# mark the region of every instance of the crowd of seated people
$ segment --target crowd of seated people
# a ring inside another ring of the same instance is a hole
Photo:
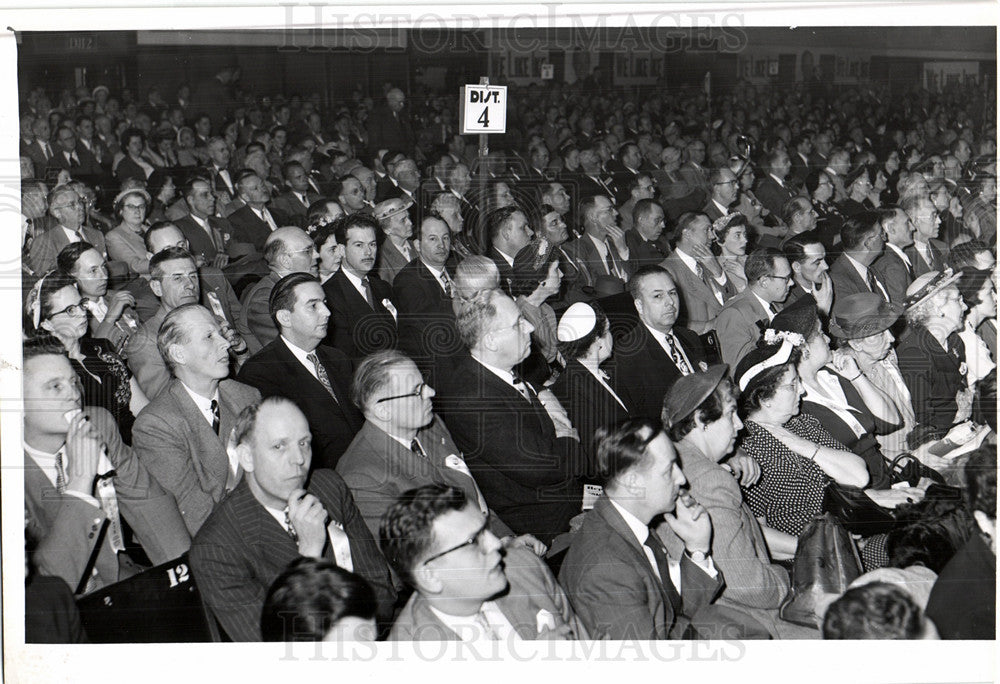
[[[980,89],[914,90],[894,99],[872,90],[756,89],[742,82],[711,101],[717,126],[706,126],[704,95],[609,88],[597,82],[512,89],[507,133],[482,160],[454,122],[455,98],[429,91],[413,101],[390,83],[375,101],[357,92],[325,108],[318,95],[263,96],[240,89],[238,66],[227,66],[167,101],[154,86],[145,100],[101,86],[55,94],[31,87],[21,101],[24,439],[29,639],[85,640],[69,596],[84,597],[185,555],[202,601],[221,637],[235,641],[388,639],[401,640],[914,638],[993,638],[996,523],[996,132],[993,100]],[[801,539],[825,512],[852,533],[865,576],[807,626],[782,619]]]

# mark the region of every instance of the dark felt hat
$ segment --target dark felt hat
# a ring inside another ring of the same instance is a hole
[[[830,320],[830,332],[839,339],[859,339],[873,336],[887,330],[899,319],[903,311],[902,306],[887,302],[880,295],[870,292],[863,292],[847,296],[836,306]]]
[[[665,425],[669,428],[683,420],[693,412],[712,394],[722,381],[729,369],[728,364],[719,364],[711,367],[706,371],[689,374],[678,378],[667,393],[664,401],[663,414]]]

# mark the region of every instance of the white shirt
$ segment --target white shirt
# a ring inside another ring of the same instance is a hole
[[[756,293],[751,290],[751,293],[757,300],[760,303],[766,314],[769,322],[772,321],[775,316],[771,309],[771,305],[766,301],[759,297]]]
[[[212,411],[211,405],[213,400],[219,403],[220,417],[221,424],[221,405],[219,392],[217,388],[212,398],[206,398],[197,393],[181,381],[181,384],[203,416],[210,427],[213,425],[215,416]],[[230,471],[234,474],[238,474],[240,470],[239,460],[234,451],[231,454],[227,448],[227,455]],[[225,447],[227,438],[220,435]]]
[[[728,207],[723,206],[716,200],[712,197],[712,202],[724,216],[728,215],[729,211]]]
[[[250,207],[253,212],[263,221],[269,225],[271,232],[275,231],[278,227],[273,218],[265,206],[259,212],[256,208]]]
[[[327,527],[327,536],[331,546],[336,564],[340,567],[353,572],[354,568],[347,536],[340,524],[331,520]],[[285,521],[285,511],[264,506],[265,510],[277,521],[286,532],[294,531]],[[337,530],[336,535],[333,530]]]
[[[514,263],[514,258],[509,256],[497,247],[496,250],[507,263],[512,267]]]
[[[663,582],[656,560],[652,550],[645,543],[649,535],[649,526],[641,521],[635,516],[609,497],[610,502],[623,518],[626,524],[635,537],[646,556],[655,575]],[[667,561],[670,580],[678,594],[682,594],[682,581],[680,561],[672,559],[668,555]],[[712,578],[717,577],[718,573],[710,556],[705,559],[705,564],[695,563]]]
[[[445,279],[449,282],[451,281],[444,270],[438,270],[431,266],[425,261],[421,260],[424,266],[435,276],[435,280],[443,292],[447,293],[445,286]]]
[[[695,258],[689,255],[678,247],[675,251],[678,256],[685,265],[697,276],[700,265]],[[712,276],[720,286],[724,286],[727,282],[727,278],[724,271],[720,276]],[[717,299],[722,303],[722,292],[715,292]]]
[[[460,640],[467,643],[478,641],[493,641],[476,621],[476,614],[463,616],[456,616],[445,613],[432,606],[427,606],[441,622],[458,636]],[[480,610],[499,642],[522,641],[518,633],[494,601],[485,601],[482,605]]]
[[[773,179],[780,185],[778,186],[784,187],[784,181],[773,174],[769,173],[768,175]]]
[[[894,251],[905,264],[912,270],[912,264],[908,256],[904,252],[904,251],[897,246],[891,243],[886,243],[886,247]]]
[[[307,370],[313,377],[319,380],[319,375],[313,362],[306,357],[310,354],[315,353],[315,350],[310,352],[302,349],[292,343],[282,335],[278,335],[282,341],[295,357]]]
[[[984,378],[996,367],[991,358],[989,348],[986,344],[970,326],[966,321],[965,327],[957,334],[963,342],[965,347],[967,367],[967,380],[970,388],[974,388],[975,384]]]
[[[914,240],[913,246],[916,251],[928,266],[932,266],[932,256],[927,242],[922,242]]]
[[[214,238],[213,231],[207,219],[203,219],[198,217],[191,213],[190,218],[205,231],[212,240],[214,245]]]
[[[69,477],[69,460],[65,450],[65,443],[56,453],[48,453],[34,448],[22,441],[24,451],[42,471],[54,489],[57,483],[57,470],[56,465],[57,455],[62,454],[63,468],[68,485]],[[94,496],[66,489],[64,493],[81,499],[100,509],[101,504]],[[98,473],[106,473],[114,469],[105,452],[102,451],[98,465]],[[100,523],[99,519],[94,523]]]
[[[363,298],[367,298],[362,278],[350,272],[348,269],[342,268],[341,270],[347,278]],[[371,294],[374,298],[374,293]]]
[[[669,357],[671,353],[670,343],[667,340],[667,334],[661,332],[653,328],[644,322],[643,324],[646,328],[667,354]],[[676,345],[677,351],[684,360],[691,372],[697,372],[697,370],[689,360],[684,349],[676,335],[671,331],[669,335]]]
[[[826,407],[832,411],[852,429],[856,436],[860,437],[867,432],[853,413],[844,393],[838,377],[831,372],[821,369],[816,376],[819,392],[802,383],[802,387],[804,391],[803,400],[807,400]]]
[[[216,173],[218,177],[222,178],[224,183],[228,189],[228,190],[231,195],[236,195],[235,190],[228,171],[227,169],[220,169],[216,167]]]
[[[75,232],[64,226],[60,225],[70,243],[74,243],[82,241],[81,237],[82,231],[82,225],[80,228],[81,233]]]
[[[87,308],[98,322],[103,322],[107,315],[108,309],[105,298],[103,297],[88,300]]]

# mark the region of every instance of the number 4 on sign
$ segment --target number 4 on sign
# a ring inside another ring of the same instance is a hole
[[[478,119],[477,118],[477,123],[481,123],[485,129],[489,126],[489,119],[488,115],[489,111],[489,107],[485,107],[482,113]]]

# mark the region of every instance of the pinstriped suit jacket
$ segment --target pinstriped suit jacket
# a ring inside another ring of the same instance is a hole
[[[285,530],[255,498],[245,477],[230,494],[222,500],[203,525],[192,544],[190,555],[192,569],[205,603],[234,641],[260,641],[260,615],[266,593],[274,579],[299,555],[296,544]],[[321,469],[313,472],[305,489],[320,500],[332,519],[342,523],[349,538],[354,572],[370,583],[376,594],[378,619],[383,622],[391,619],[396,593],[391,581],[388,566],[364,522],[345,483],[335,472]],[[334,560],[328,543],[324,554],[330,560]]]

